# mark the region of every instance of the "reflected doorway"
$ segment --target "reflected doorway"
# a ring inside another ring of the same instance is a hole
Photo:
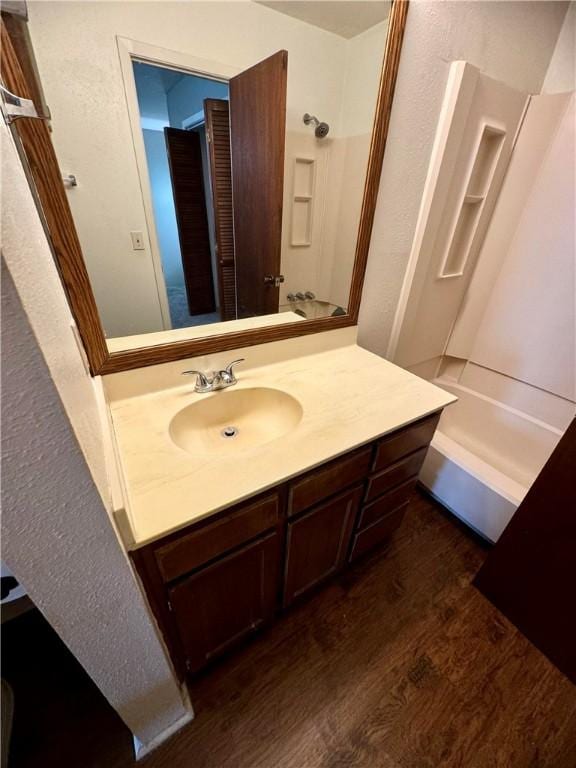
[[[231,308],[223,306],[222,299],[226,277],[219,268],[215,235],[215,215],[210,163],[209,133],[207,129],[207,111],[213,103],[228,107],[229,83],[135,60],[132,62],[157,234],[172,328],[181,328],[231,319]]]

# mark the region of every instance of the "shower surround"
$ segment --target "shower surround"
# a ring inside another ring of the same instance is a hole
[[[459,402],[444,413],[421,474],[421,482],[457,515],[491,541],[496,541],[555,447],[576,412],[575,224],[576,199],[574,170],[576,113],[574,93],[532,96],[478,261],[443,355],[437,363],[433,382],[459,396]]]

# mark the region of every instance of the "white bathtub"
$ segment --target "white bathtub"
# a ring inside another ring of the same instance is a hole
[[[439,379],[432,382],[456,395],[460,399],[444,411],[420,475],[420,481],[442,504],[492,543],[497,540],[561,437],[561,431],[526,414],[462,386]]]

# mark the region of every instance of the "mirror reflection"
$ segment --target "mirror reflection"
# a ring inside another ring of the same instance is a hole
[[[368,157],[387,28],[389,3],[367,1],[250,2],[72,2],[29,2],[30,30],[45,98],[50,108],[52,135],[104,331],[111,351],[285,322],[291,323],[346,314]]]

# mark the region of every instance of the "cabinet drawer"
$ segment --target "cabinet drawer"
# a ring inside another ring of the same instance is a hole
[[[290,485],[288,515],[292,516],[304,510],[342,490],[364,479],[367,475],[370,469],[372,454],[372,445],[343,458],[335,460]]]
[[[439,413],[424,419],[384,439],[378,444],[373,469],[377,471],[386,467],[413,452],[428,445],[433,437],[440,415]]]
[[[155,557],[163,582],[169,582],[199,567],[275,526],[279,518],[279,494],[273,494],[254,502],[249,502],[237,510],[215,521],[181,536],[174,541],[161,547],[155,551]]]
[[[393,512],[355,535],[349,560],[352,562],[360,557],[372,549],[388,540],[401,523],[407,508],[409,502],[405,502],[403,505]]]
[[[284,595],[284,606],[290,605],[296,598],[305,593],[338,571],[344,565],[349,547],[352,530],[358,507],[363,491],[362,486],[358,486],[314,508],[300,517],[288,523],[288,534],[287,538]]]
[[[369,526],[395,510],[403,504],[408,501],[416,485],[416,479],[414,478],[389,491],[379,498],[363,507],[359,518],[358,529],[361,530]]]
[[[389,467],[383,471],[371,477],[369,481],[365,502],[373,500],[390,489],[408,480],[416,477],[424,460],[427,450],[425,447]]]

